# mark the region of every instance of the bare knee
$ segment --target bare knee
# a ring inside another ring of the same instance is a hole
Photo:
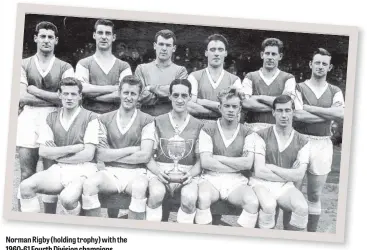
[[[65,192],[61,192],[60,197],[60,201],[63,207],[68,210],[73,210],[78,204],[79,197],[77,197],[71,193],[69,192],[67,192],[63,191]]]
[[[37,192],[37,186],[34,180],[30,179],[26,179],[20,183],[20,193],[22,197],[22,198],[26,198],[26,199],[34,197]]]
[[[243,200],[244,201],[243,208],[247,208],[245,209],[250,212],[250,211],[255,213],[256,212],[258,211],[259,206],[259,202],[257,196],[253,193],[248,193],[244,195]]]
[[[35,171],[30,168],[22,168],[21,171],[21,181],[25,180],[32,176],[34,173],[35,175]]]
[[[137,179],[132,183],[132,197],[140,199],[146,198],[146,193],[148,186],[148,182],[147,178],[142,177]]]
[[[305,199],[298,199],[294,201],[292,201],[292,208],[293,212],[299,215],[307,215],[308,213],[308,205]]]
[[[210,208],[211,204],[211,196],[210,192],[205,190],[200,190],[199,188],[198,197],[198,207],[203,210],[204,209]]]
[[[151,208],[155,208],[160,206],[162,204],[166,191],[164,186],[162,185],[151,185],[149,188],[149,203]]]
[[[181,203],[182,209],[186,212],[192,212],[194,211],[196,207],[196,203],[198,198],[197,192],[196,190],[182,189],[181,194]]]
[[[90,196],[98,194],[99,190],[99,183],[100,183],[98,178],[89,178],[91,179],[86,179],[83,184],[83,194],[86,195]]]
[[[261,202],[261,208],[265,213],[270,214],[274,213],[276,210],[276,208],[277,204],[275,199],[271,199],[269,198],[270,199],[265,199],[265,200]]]

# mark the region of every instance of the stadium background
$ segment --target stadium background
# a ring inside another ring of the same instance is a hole
[[[315,49],[321,47],[327,49],[332,55],[333,69],[326,80],[331,83],[341,88],[345,97],[346,78],[348,55],[348,48],[349,38],[345,36],[271,31],[200,26],[160,23],[113,20],[115,26],[116,40],[113,45],[113,53],[116,57],[129,63],[133,72],[138,64],[149,62],[155,59],[155,54],[153,47],[155,33],[162,29],[171,29],[177,36],[177,50],[173,57],[173,62],[186,67],[189,73],[206,67],[207,61],[204,52],[206,47],[205,38],[214,33],[223,34],[229,41],[228,55],[225,61],[225,69],[243,79],[246,73],[257,70],[263,65],[260,57],[261,43],[265,38],[274,37],[281,39],[284,44],[283,58],[279,65],[280,69],[291,73],[295,76],[297,83],[309,78],[310,74],[309,62]],[[57,57],[72,64],[74,68],[79,60],[93,54],[95,50],[95,42],[92,36],[96,19],[58,16],[27,14],[25,18],[23,46],[23,59],[36,53],[36,45],[33,38],[36,24],[41,21],[50,21],[58,27],[59,35],[59,42],[55,49],[55,53]],[[337,202],[341,150],[342,124],[334,127],[334,153],[332,171],[329,175],[327,183],[323,191],[324,198],[323,203],[324,210],[320,222],[320,231],[324,232],[335,233],[337,210]],[[16,155],[15,177],[19,175],[19,161]],[[15,178],[13,183],[15,191],[19,183],[19,179]],[[13,197],[13,209],[16,210],[16,197]],[[224,218],[230,225],[233,218]],[[307,187],[303,186],[303,193]]]

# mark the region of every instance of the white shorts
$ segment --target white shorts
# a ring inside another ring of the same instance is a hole
[[[201,175],[201,179],[200,182],[203,182],[205,180],[212,184],[214,188],[218,191],[220,195],[220,199],[225,200],[227,200],[231,192],[235,190],[237,188],[242,185],[247,185],[248,181],[248,179],[240,173],[225,173],[211,172],[209,173],[205,173]]]
[[[258,185],[266,188],[269,192],[276,200],[280,197],[289,189],[295,187],[293,183],[294,182],[278,182],[268,181],[254,177],[251,177],[249,182],[249,186],[253,187]]]
[[[119,193],[123,193],[130,182],[134,180],[136,178],[140,176],[145,176],[147,172],[145,168],[135,168],[129,169],[125,168],[113,167],[106,166],[105,169],[101,170],[102,171],[106,171],[107,174],[115,185],[118,192]]]
[[[328,174],[331,170],[332,163],[333,157],[333,145],[330,137],[315,136],[305,135],[308,137],[310,144],[310,157],[309,161],[308,172],[314,175],[324,175]]]
[[[183,187],[184,186],[180,183],[170,183],[166,185],[165,185],[172,195],[177,190]],[[173,169],[173,164],[171,163],[161,163],[157,162],[158,167],[162,170],[169,171]],[[179,170],[185,172],[189,171],[193,166],[191,165],[183,165],[179,164],[178,167]],[[153,173],[149,170],[147,172],[148,179],[150,180],[154,178],[158,179],[158,177]],[[193,177],[191,182],[189,183],[193,183],[197,185],[198,185],[200,179],[199,176],[194,176],[196,177]]]
[[[18,117],[17,131],[17,135],[16,146],[28,148],[37,148],[40,146],[37,142],[39,132],[39,128],[42,123],[44,123],[49,113],[50,113],[58,109],[55,107],[36,107],[25,105],[23,111]]]
[[[259,131],[260,130],[265,129],[273,125],[274,124],[264,123],[247,123],[245,124],[255,132]]]
[[[84,162],[86,163],[76,164],[68,164],[58,163],[51,166],[47,171],[54,171],[59,172],[60,176],[60,183],[65,187],[70,184],[73,180],[78,179],[82,176],[89,177],[94,174],[98,171],[97,165],[98,164],[89,162]]]

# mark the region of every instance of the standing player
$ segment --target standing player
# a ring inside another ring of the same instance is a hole
[[[223,69],[224,64],[224,60],[227,55],[228,46],[228,42],[226,38],[219,34],[213,34],[207,38],[207,46],[205,54],[208,60],[208,67],[204,69],[196,71],[190,74],[188,78],[192,85],[192,99],[189,105],[189,112],[196,117],[203,119],[218,119],[221,115],[219,109],[219,103],[217,99],[217,96],[220,91],[234,85],[238,90],[242,89],[241,81],[240,78]]]
[[[259,228],[275,228],[275,213],[277,204],[285,211],[292,212],[290,221],[283,226],[287,230],[304,230],[307,224],[308,216],[308,208],[307,203],[302,193],[295,187],[293,183],[303,179],[309,159],[310,146],[306,137],[295,131],[292,126],[294,110],[294,103],[290,96],[286,95],[281,95],[274,100],[273,109],[273,114],[277,124],[261,130],[257,132],[256,148],[257,154],[255,155],[254,168],[254,177],[251,177],[250,184],[253,188],[259,200],[261,208],[259,214]]]
[[[275,120],[272,114],[272,105],[275,98],[280,95],[285,94],[290,95],[294,100],[295,94],[295,88],[296,84],[294,76],[292,74],[279,70],[278,65],[283,56],[283,42],[276,38],[266,38],[262,44],[262,50],[260,54],[263,61],[263,65],[261,69],[257,71],[248,73],[245,77],[242,84],[244,89],[245,99],[242,103],[243,108],[248,111],[246,121],[256,131],[262,128],[268,127],[270,124],[274,124]]]
[[[38,139],[40,146],[39,154],[43,157],[53,160],[57,162],[48,169],[37,173],[20,183],[21,205],[22,212],[40,212],[40,207],[36,193],[53,194],[51,195],[60,194],[60,200],[62,205],[70,215],[78,215],[80,211],[81,207],[79,200],[82,193],[82,185],[84,180],[90,175],[97,171],[97,164],[93,161],[94,157],[95,148],[98,143],[98,138],[99,124],[97,119],[97,115],[80,107],[79,103],[82,98],[82,85],[80,81],[72,77],[61,80],[58,92],[63,106],[62,108],[49,114],[40,131],[40,135]]]
[[[39,157],[39,145],[37,142],[39,130],[39,126],[46,118],[49,113],[56,110],[56,107],[61,104],[57,92],[58,84],[61,79],[74,75],[74,70],[70,64],[55,57],[54,51],[55,47],[58,43],[58,30],[56,26],[49,22],[41,22],[37,24],[35,31],[34,41],[37,45],[37,53],[30,57],[22,60],[20,86],[20,106],[24,111],[18,116],[17,143],[21,173],[21,181],[26,179],[36,172],[36,168]],[[56,213],[56,206],[57,196],[43,196],[44,205],[46,213]],[[45,170],[52,165],[52,161],[43,158],[43,166]],[[17,198],[20,199],[19,192]]]
[[[307,227],[308,231],[315,232],[317,229],[318,222],[321,212],[321,204],[320,197],[328,175],[331,169],[333,154],[333,146],[330,137],[330,126],[332,120],[343,123],[344,115],[344,98],[341,90],[336,86],[332,85],[326,81],[328,72],[332,69],[331,58],[331,54],[325,49],[319,48],[314,53],[312,59],[309,64],[312,71],[311,79],[297,85],[297,95],[301,95],[297,99],[300,103],[301,110],[297,110],[295,118],[296,120],[295,127],[299,132],[308,136],[311,144],[310,162],[307,174],[307,187],[309,210],[309,222]]]
[[[102,115],[99,118],[102,133],[100,137],[100,142],[97,151],[97,159],[105,163],[106,168],[90,178],[84,183],[82,201],[86,216],[100,216],[100,203],[98,197],[98,193],[110,194],[121,193],[126,193],[132,197],[129,209],[129,219],[145,219],[146,197],[146,193],[148,186],[148,180],[146,176],[146,169],[145,164],[148,163],[151,157],[154,143],[154,129],[153,118],[149,115],[137,110],[136,106],[143,87],[141,81],[137,78],[133,76],[127,76],[122,79],[119,90],[119,94],[121,99],[121,105],[119,109]]]
[[[187,105],[191,98],[191,83],[186,79],[176,79],[170,85],[169,91],[173,109],[169,113],[158,116],[155,120],[155,129],[157,145],[157,157],[151,160],[148,167],[151,172],[149,179],[149,195],[147,207],[147,220],[157,221],[161,221],[162,217],[162,203],[167,190],[173,195],[175,191],[181,191],[181,205],[178,211],[177,218],[177,222],[182,223],[193,223],[196,211],[196,206],[198,187],[198,176],[201,171],[197,143],[200,130],[202,126],[200,121],[189,114],[187,110]],[[187,142],[185,153],[186,157],[180,161],[179,170],[185,173],[183,177],[183,183],[171,183],[167,172],[173,168],[173,160],[167,158],[167,149],[161,148],[166,145],[159,140],[168,140],[178,135]]]
[[[199,149],[202,169],[204,169],[199,186],[199,192],[198,207],[195,220],[197,224],[212,224],[212,217],[210,209],[211,204],[219,200],[226,200],[233,205],[244,208],[237,221],[238,225],[251,228],[255,227],[258,215],[258,200],[253,190],[247,185],[248,180],[240,171],[252,169],[254,157],[254,142],[255,134],[244,125],[238,122],[238,116],[241,110],[241,102],[240,95],[235,88],[221,90],[218,96],[220,103],[219,109],[221,113],[222,117],[215,122],[211,123],[206,123],[201,130],[199,138]]]
[[[171,30],[162,30],[157,32],[155,36],[154,49],[156,53],[156,59],[149,63],[138,65],[134,74],[143,82],[145,88],[140,98],[141,108],[142,111],[151,115],[156,116],[167,113],[171,110],[171,105],[168,98],[169,94],[169,87],[171,82],[175,79],[182,79],[187,78],[187,71],[185,67],[177,65],[172,62],[172,55],[176,50],[176,36]]]
[[[96,51],[93,55],[83,59],[77,63],[75,75],[83,82],[83,92],[84,98],[83,103],[83,107],[87,109],[100,114],[109,112],[118,109],[120,105],[120,98],[118,92],[119,83],[125,75],[132,75],[130,67],[128,63],[117,58],[112,53],[112,45],[116,38],[114,27],[114,25],[111,21],[102,19],[96,21],[94,28],[93,38],[96,42]]]

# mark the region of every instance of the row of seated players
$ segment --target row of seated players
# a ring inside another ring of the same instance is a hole
[[[170,99],[172,103],[172,111],[154,118],[136,108],[143,86],[140,80],[133,76],[127,76],[122,79],[119,91],[122,106],[117,110],[100,116],[79,106],[82,95],[82,83],[75,78],[64,78],[60,83],[59,93],[63,107],[48,115],[39,135],[40,155],[56,162],[49,169],[36,173],[22,182],[19,189],[21,208],[22,212],[39,212],[41,208],[36,193],[55,195],[60,193],[60,200],[67,213],[75,215],[80,214],[81,202],[87,216],[100,216],[100,204],[98,194],[126,193],[132,196],[129,208],[129,219],[162,220],[162,203],[166,193],[181,192],[181,205],[176,216],[179,223],[211,224],[212,220],[210,205],[220,199],[228,202],[243,209],[237,221],[239,226],[253,228],[258,221],[259,228],[275,228],[275,211],[277,204],[283,209],[291,212],[291,216],[283,227],[288,230],[302,230],[306,227],[308,219],[308,204],[302,193],[292,183],[301,180],[305,173],[309,158],[309,146],[307,138],[295,131],[292,127],[294,104],[292,98],[284,94],[274,100],[273,114],[276,121],[275,125],[255,133],[247,126],[239,123],[239,116],[241,109],[241,96],[235,88],[223,89],[218,96],[222,117],[216,121],[203,123],[189,114],[187,110],[191,95],[191,83],[186,79],[176,79],[170,85]],[[169,175],[174,163],[167,153],[167,142],[178,137],[186,141],[185,149],[186,157],[179,162],[179,169],[182,174],[178,179]],[[98,170],[96,160],[104,162],[105,168]],[[246,177],[242,172],[246,170],[252,172],[251,177]]]

